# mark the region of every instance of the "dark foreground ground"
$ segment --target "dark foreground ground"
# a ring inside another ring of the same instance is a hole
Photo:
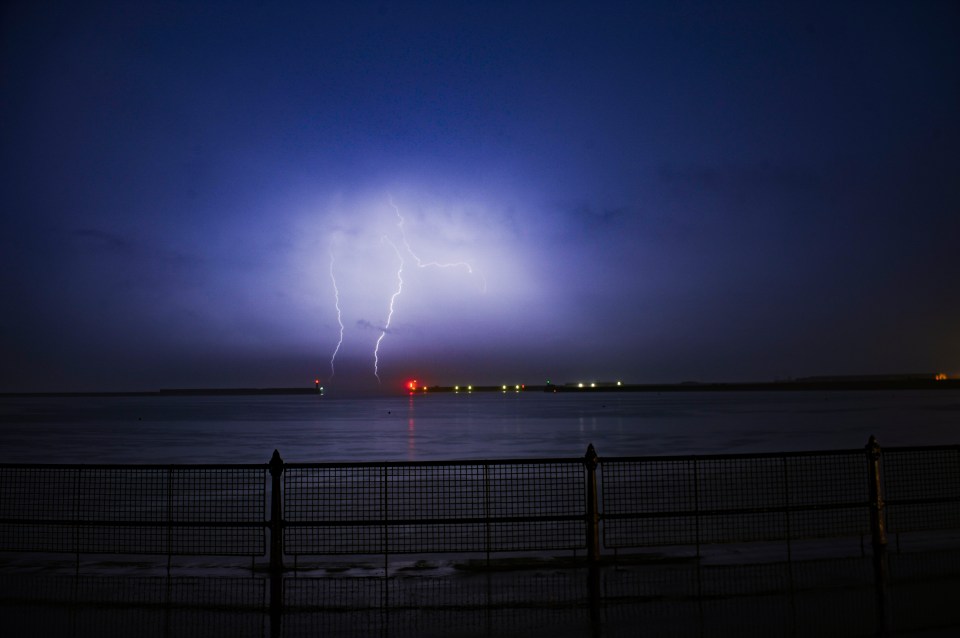
[[[267,573],[259,568],[225,568],[211,563],[174,566],[97,559],[91,562],[38,564],[23,556],[0,555],[0,627],[5,636],[149,637],[184,636],[523,636],[528,637],[639,636],[873,636],[886,626],[891,636],[960,636],[960,550],[940,545],[889,553],[886,597],[878,596],[871,555],[807,555],[795,548],[789,561],[772,559],[754,547],[746,555],[729,546],[695,557],[652,555],[618,558],[592,570],[581,561],[565,559],[459,560],[391,560],[387,579],[382,565],[361,562],[302,565],[282,578],[282,592],[272,591]],[[271,605],[271,596],[282,597],[283,606]]]

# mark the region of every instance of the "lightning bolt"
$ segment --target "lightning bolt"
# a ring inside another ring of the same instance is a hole
[[[398,207],[394,202],[391,195],[388,198],[390,206],[394,209],[396,216],[399,220],[397,225],[403,245],[407,253],[415,260],[418,267],[423,268],[433,267],[442,268],[452,268],[461,267],[465,268],[468,274],[475,275],[473,267],[467,262],[458,262],[442,263],[434,261],[430,262],[425,262],[414,252],[407,239],[404,228],[405,220]],[[481,292],[486,293],[486,279],[480,274],[481,284]]]
[[[378,371],[379,359],[378,353],[381,343],[388,331],[391,323],[395,308],[395,300],[401,294],[403,285],[403,279],[402,275],[405,262],[398,248],[387,236],[383,236],[382,240],[390,245],[395,251],[400,262],[397,273],[398,284],[397,288],[390,298],[389,310],[385,324],[378,339],[377,339],[374,350],[374,372],[379,384],[381,381]]]
[[[331,246],[330,257],[330,265],[329,272],[333,285],[335,296],[335,305],[339,327],[339,339],[330,359],[331,379],[334,377],[335,373],[334,361],[343,341],[344,329],[344,325],[342,321],[342,313],[340,305],[340,299],[338,287],[334,272],[335,255]]]
[[[477,275],[481,281],[481,292],[486,292],[486,281],[484,277],[475,272],[471,264],[465,261],[444,263],[434,261],[424,262],[413,250],[404,231],[405,219],[391,197],[388,197],[389,203],[395,212],[399,234],[400,246],[387,235],[381,236],[381,242],[389,245],[393,250],[399,262],[396,275],[397,279],[396,289],[390,296],[387,317],[374,346],[373,353],[374,364],[373,371],[378,383],[382,383],[379,373],[379,349],[391,326],[396,307],[396,300],[401,295],[404,283],[403,272],[408,261],[404,255],[408,255],[419,268],[464,268],[469,275]],[[340,302],[340,292],[335,273],[336,255],[331,241],[330,253],[329,274],[334,290],[334,298],[339,328],[339,337],[330,359],[331,379],[335,374],[335,360],[343,342],[345,329]]]

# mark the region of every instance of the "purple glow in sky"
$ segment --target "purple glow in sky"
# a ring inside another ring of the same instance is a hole
[[[960,9],[955,2],[641,2],[264,3],[260,2],[14,2],[2,7],[0,249],[0,390],[127,390],[198,386],[309,386],[317,376],[334,391],[396,392],[408,377],[430,384],[534,383],[602,379],[648,382],[762,380],[813,375],[960,371]]]

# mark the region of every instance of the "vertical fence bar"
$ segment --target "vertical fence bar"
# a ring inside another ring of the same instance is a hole
[[[587,556],[589,565],[588,572],[588,587],[590,607],[591,636],[601,636],[601,603],[600,570],[599,514],[597,472],[599,459],[592,442],[587,448],[583,461],[585,469],[586,509],[585,517]]]
[[[880,462],[882,451],[875,437],[871,435],[865,448],[867,460],[870,526],[871,530],[874,575],[875,580],[877,635],[884,636],[889,635],[891,628],[889,616],[888,592],[887,585],[888,579],[887,540],[884,517],[884,504],[882,491]]]
[[[276,448],[269,463],[269,470],[271,477],[270,506],[270,520],[268,525],[270,530],[270,614],[271,638],[279,638],[281,634],[283,612],[284,608],[283,597],[283,530],[282,509],[281,478],[284,471],[284,464]]]
[[[275,450],[269,463],[269,470],[271,477],[271,492],[270,496],[271,506],[269,526],[271,534],[270,545],[270,568],[272,575],[283,571],[283,530],[282,511],[281,478],[284,471],[284,464],[277,449]]]
[[[491,526],[490,517],[491,513],[490,492],[489,463],[484,463],[483,467],[484,489],[484,507],[485,535],[484,544],[486,556],[486,564],[489,569],[491,554]]]
[[[599,515],[597,481],[596,472],[599,460],[592,442],[588,447],[583,461],[586,472],[586,537],[588,559],[591,563],[599,560],[600,553],[599,546]]]

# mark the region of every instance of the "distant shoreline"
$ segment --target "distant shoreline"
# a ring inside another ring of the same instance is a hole
[[[104,391],[82,392],[10,392],[0,393],[0,398],[91,397],[154,397],[177,396],[221,396],[254,395],[321,395],[316,387],[299,387],[295,388],[199,388],[163,389],[152,391]]]
[[[618,384],[613,383],[548,385],[422,386],[413,391],[406,390],[403,394],[460,393],[523,392],[568,393],[624,392],[631,393],[801,391],[891,391],[914,390],[960,390],[960,379],[936,380],[932,378],[902,378],[813,378],[788,381],[762,382],[703,383],[692,382],[665,384]],[[147,391],[51,392],[1,392],[0,398],[139,397],[196,396],[303,395],[323,396],[316,386],[305,387],[255,388],[178,388]]]
[[[768,391],[834,391],[953,390],[960,389],[960,379],[937,380],[930,379],[835,380],[805,380],[774,382],[685,383],[665,384],[582,384],[521,386],[519,390],[514,386],[476,386],[469,388],[462,386],[432,386],[418,389],[417,393],[442,392],[535,392],[560,393],[627,392],[633,393],[692,392],[745,392]]]

